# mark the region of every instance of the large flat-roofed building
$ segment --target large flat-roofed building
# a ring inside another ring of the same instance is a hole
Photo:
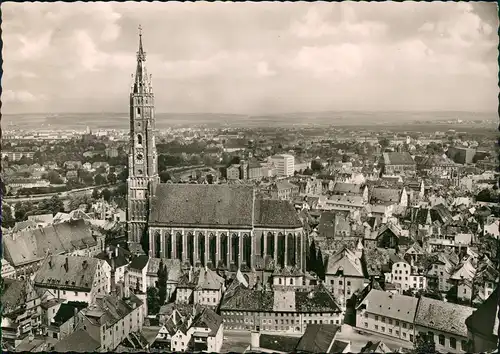
[[[293,176],[295,169],[294,164],[295,166],[295,160],[294,156],[287,154],[282,154],[280,155],[275,155],[270,158],[275,167],[277,177],[278,176],[285,176],[283,177]]]

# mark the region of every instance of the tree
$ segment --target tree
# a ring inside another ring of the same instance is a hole
[[[342,154],[341,161],[344,163],[349,162],[350,159],[349,156],[348,156],[344,154],[343,156]]]
[[[109,202],[111,199],[112,194],[110,190],[106,188],[102,190],[101,195],[103,199],[107,202]]]
[[[113,184],[115,184],[117,181],[117,177],[115,173],[110,173],[107,175],[107,179],[108,183]]]
[[[311,170],[314,172],[318,172],[322,170],[323,168],[321,161],[317,160],[313,160],[312,162],[311,160]]]
[[[47,173],[47,179],[50,183],[51,184],[63,184],[64,182],[60,176],[57,172],[52,170]]]
[[[92,199],[94,199],[94,200],[99,198],[99,193],[97,189],[98,188],[94,188],[92,192],[92,196],[91,194]]]
[[[322,254],[321,249],[318,248],[318,252],[316,260],[316,272],[318,276],[321,280],[324,280],[325,278],[325,267],[323,258]]]
[[[166,267],[163,263],[163,260],[161,260],[159,266],[158,273],[157,271],[158,279],[158,284],[159,300],[160,306],[164,304],[166,300],[166,296],[167,276],[168,275]]]
[[[118,174],[118,180],[120,180],[120,181],[125,183],[127,181],[128,177],[128,170],[129,169],[125,168]]]
[[[307,268],[308,271],[312,271],[316,272],[316,257],[317,253],[315,243],[315,241],[313,240],[310,245],[309,251],[309,255],[308,260],[306,264]]]
[[[383,138],[379,140],[379,143],[381,147],[382,152],[383,151],[390,145],[390,141],[386,138]]]
[[[127,194],[127,184],[125,183],[120,183],[114,190],[114,194],[112,194],[116,197],[125,197]]]
[[[2,227],[6,228],[10,228],[14,226],[15,224],[15,220],[13,215],[12,214],[12,209],[9,205],[5,204],[2,204],[2,216],[1,214]]]
[[[479,192],[476,197],[476,201],[483,202],[492,202],[492,194],[490,190],[488,189],[484,189]]]
[[[435,344],[432,338],[428,337],[424,335],[419,334],[416,336],[416,340],[414,346],[414,350],[411,352],[414,354],[437,354],[437,352],[435,348]]]
[[[80,196],[76,196],[71,198],[69,204],[69,206],[70,210],[74,210],[80,207],[80,205],[85,204],[86,206],[85,212],[88,208],[91,202],[90,198],[86,195],[82,195]]]
[[[171,176],[169,172],[165,171],[163,171],[159,173],[159,178],[160,176],[161,183],[164,183],[170,180],[171,180]]]
[[[17,202],[14,207],[15,212],[14,214],[16,222],[22,221],[26,220],[28,215],[32,213],[35,209],[33,203],[29,201],[25,202]]]
[[[63,203],[57,195],[55,195],[49,199],[43,200],[39,203],[38,208],[39,212],[55,214],[64,210],[64,206]]]
[[[97,174],[94,178],[95,185],[102,185],[106,184],[106,178],[102,175],[101,174]]]
[[[159,298],[158,289],[154,287],[151,287],[147,288],[147,298],[148,314],[154,315],[158,314],[159,311],[161,306],[160,303]]]

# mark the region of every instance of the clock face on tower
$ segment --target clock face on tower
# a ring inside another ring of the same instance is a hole
[[[142,162],[143,158],[143,155],[140,153],[138,153],[136,157],[137,160],[141,162]]]

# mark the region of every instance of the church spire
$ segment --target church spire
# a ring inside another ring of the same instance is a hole
[[[137,64],[135,78],[133,86],[133,93],[152,93],[152,89],[149,77],[147,73],[145,64],[146,58],[146,53],[144,52],[142,40],[142,27],[140,24],[138,28],[139,30],[139,49],[137,53]]]
[[[137,58],[138,62],[142,62],[146,60],[146,54],[143,49],[142,38],[142,27],[140,24],[138,28],[139,30],[139,49],[137,53]]]

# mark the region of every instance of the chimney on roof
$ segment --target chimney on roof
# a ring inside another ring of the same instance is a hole
[[[65,259],[65,262],[64,267],[66,272],[68,272],[69,268],[69,261],[67,256]]]
[[[53,263],[52,257],[53,256],[49,255],[48,264],[49,264],[49,268],[52,269]]]
[[[115,249],[115,257],[117,258],[119,255],[119,246],[120,248],[119,244],[118,244]]]
[[[192,282],[193,274],[193,268],[191,265],[188,272],[188,278],[189,282]]]

